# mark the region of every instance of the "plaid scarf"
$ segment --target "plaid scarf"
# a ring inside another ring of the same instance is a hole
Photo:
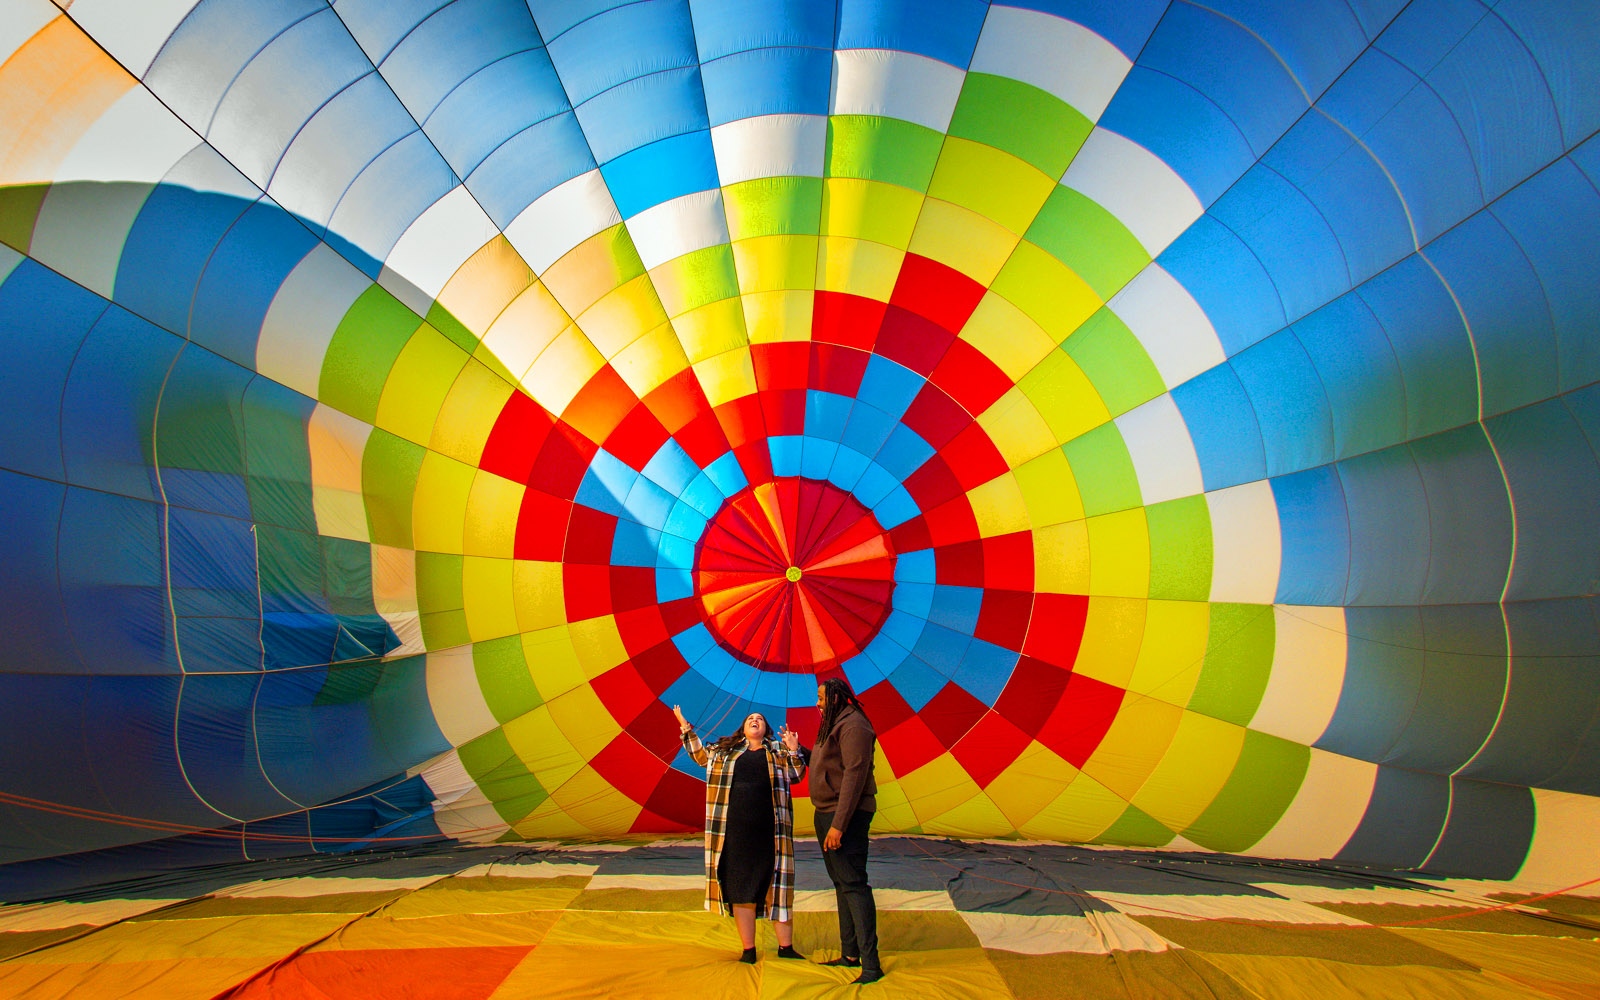
[[[766,760],[771,784],[775,835],[773,872],[764,903],[757,903],[757,916],[767,916],[776,921],[792,920],[795,879],[792,806],[790,784],[801,779],[806,766],[801,753],[791,753],[777,741],[768,739]],[[746,748],[742,746],[726,753],[709,751],[695,732],[682,734],[683,745],[693,759],[707,768],[705,853],[706,863],[706,910],[720,909],[726,915],[731,915],[731,906],[722,902],[718,878],[718,865],[726,834],[726,816],[733,780],[734,764]]]

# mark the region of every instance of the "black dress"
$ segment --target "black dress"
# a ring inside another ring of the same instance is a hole
[[[725,838],[718,864],[718,875],[723,902],[730,904],[765,903],[775,861],[774,844],[775,830],[772,801],[771,779],[768,769],[766,751],[745,750],[735,761],[725,826]]]

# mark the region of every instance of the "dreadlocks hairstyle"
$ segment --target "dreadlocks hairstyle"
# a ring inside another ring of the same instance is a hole
[[[864,708],[843,678],[833,677],[822,681],[824,703],[816,743],[818,747],[826,741],[839,715],[847,705],[853,706],[865,716]]]
[[[741,725],[738,731],[734,733],[719,739],[707,747],[708,751],[724,754],[747,744],[743,732],[743,719]],[[766,733],[762,740],[769,741],[773,736],[773,731],[769,721],[762,713],[762,719],[766,729]],[[748,714],[745,718],[749,718]]]

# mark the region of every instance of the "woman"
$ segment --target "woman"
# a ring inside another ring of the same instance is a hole
[[[747,716],[740,731],[705,747],[679,707],[673,706],[683,744],[695,762],[707,768],[706,845],[706,910],[719,903],[724,913],[732,911],[744,951],[739,961],[754,964],[756,918],[765,915],[774,922],[781,958],[803,958],[793,947],[792,914],[795,872],[790,785],[802,777],[806,765],[798,752],[799,736],[785,726],[779,744],[761,712]]]

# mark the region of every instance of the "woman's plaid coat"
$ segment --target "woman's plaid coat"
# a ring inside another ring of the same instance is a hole
[[[802,778],[806,765],[801,753],[791,752],[775,739],[766,741],[768,771],[771,782],[774,825],[774,868],[764,904],[757,904],[757,916],[767,916],[776,921],[792,920],[795,880],[795,859],[793,841],[793,821],[790,785]],[[706,863],[706,910],[720,909],[725,914],[731,913],[730,907],[722,902],[718,877],[718,865],[725,840],[727,811],[736,759],[745,751],[743,745],[725,753],[708,750],[693,730],[682,735],[683,745],[696,762],[707,768],[705,853]]]

